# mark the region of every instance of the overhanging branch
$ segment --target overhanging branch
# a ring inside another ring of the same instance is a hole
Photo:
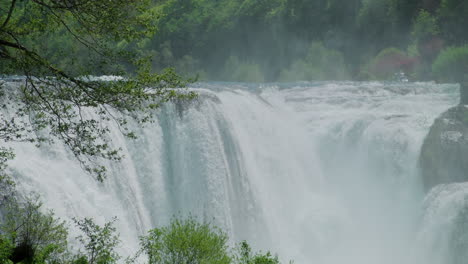
[[[7,16],[5,20],[0,28],[1,29],[5,28],[9,21],[13,13],[13,11],[15,7],[16,1],[18,0],[12,0],[10,8]]]

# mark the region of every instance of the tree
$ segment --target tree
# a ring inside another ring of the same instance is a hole
[[[468,104],[468,44],[463,46],[455,47],[450,47],[443,50],[437,57],[432,65],[432,72],[437,81],[460,83],[460,104]]]
[[[468,45],[457,47],[450,47],[443,50],[438,56],[434,62],[432,66],[433,75],[440,81],[451,82],[457,82],[461,83],[468,82]]]
[[[1,85],[3,101],[8,103],[5,106],[16,113],[13,117],[2,116],[0,123],[0,139],[7,141],[13,140],[34,142],[38,143],[58,139],[66,145],[80,162],[85,170],[95,175],[98,180],[103,180],[106,175],[105,168],[102,164],[103,159],[117,160],[121,158],[118,149],[111,147],[108,122],[115,122],[126,136],[131,137],[135,136],[127,125],[128,119],[133,118],[141,124],[150,120],[154,109],[158,108],[161,104],[171,100],[183,100],[193,98],[195,94],[169,88],[185,86],[185,82],[172,70],[167,70],[160,74],[154,73],[150,66],[150,59],[142,56],[135,50],[136,42],[153,35],[155,31],[155,21],[158,16],[157,10],[151,7],[151,0],[124,0],[102,1],[78,0],[11,0],[0,2],[0,71],[4,74],[21,74],[25,76],[21,85]],[[111,81],[102,81],[84,76],[97,74],[122,76]],[[45,129],[50,136],[42,137],[33,132]],[[67,56],[67,63],[60,64],[56,57]],[[2,155],[8,155],[9,150],[2,148]],[[28,121],[24,122],[24,117],[30,117]]]
[[[421,10],[415,20],[413,26],[412,33],[411,33],[413,37],[418,42],[422,40],[423,41],[438,35],[441,32],[437,23],[437,19],[428,12],[424,10]]]
[[[81,220],[74,219],[76,225],[77,225],[84,235],[79,236],[78,239],[84,247],[86,253],[81,253],[75,256],[75,263],[80,264],[109,264],[116,263],[120,256],[115,250],[116,246],[120,243],[119,237],[116,233],[116,229],[113,224],[116,219],[110,222],[105,223],[102,227],[94,223],[93,219],[86,218]]]
[[[460,45],[464,44],[468,41],[468,37],[466,35],[466,29],[468,26],[468,18],[466,15],[468,11],[468,2],[463,0],[441,0],[439,8],[437,11],[437,16],[438,14],[441,29],[441,33],[444,38],[452,45]]]

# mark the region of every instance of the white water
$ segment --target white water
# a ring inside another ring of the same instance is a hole
[[[17,157],[10,166],[23,192],[35,191],[41,194],[47,206],[66,219],[74,217],[92,217],[101,223],[115,216],[124,246],[121,251],[130,255],[138,246],[138,237],[151,227],[167,224],[171,217],[192,214],[203,220],[214,222],[228,232],[234,242],[246,239],[258,248],[276,251],[284,260],[293,259],[297,263],[337,264],[444,263],[429,257],[429,250],[442,261],[447,258],[447,251],[431,251],[433,236],[445,230],[438,227],[440,212],[424,215],[423,198],[417,164],[420,148],[432,122],[439,114],[458,102],[457,87],[452,85],[419,84],[345,83],[328,83],[270,84],[255,85],[208,83],[194,85],[201,97],[181,111],[171,105],[162,109],[156,122],[138,130],[140,137],[134,141],[125,140],[114,128],[113,135],[116,146],[122,147],[125,158],[120,164],[110,164],[110,176],[104,184],[99,184],[81,170],[78,164],[61,145],[38,149],[25,143],[14,146]]]

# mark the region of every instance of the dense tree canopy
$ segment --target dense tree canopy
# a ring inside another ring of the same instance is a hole
[[[320,43],[331,52],[339,52],[345,62],[337,72],[348,71],[346,78],[358,78],[378,53],[387,48],[394,47],[412,57],[417,67],[410,69],[416,79],[430,78],[430,65],[444,45],[463,45],[468,40],[464,30],[468,24],[466,15],[468,4],[462,0],[350,0],[346,1],[328,0],[280,0],[262,1],[240,0],[210,0],[114,1],[98,3],[94,1],[16,1],[5,2],[2,7],[4,25],[1,31],[1,40],[13,42],[10,33],[21,36],[22,45],[45,56],[49,60],[64,68],[74,71],[86,69],[89,74],[99,74],[135,69],[128,60],[115,65],[95,54],[89,59],[89,55],[105,46],[108,53],[123,55],[131,50],[152,58],[152,66],[160,70],[173,66],[180,72],[190,76],[198,74],[207,79],[222,80],[279,81],[282,72],[308,55],[312,43]],[[27,15],[29,20],[16,19],[22,12],[13,12],[10,19],[7,13],[16,2],[16,9],[24,10],[28,8],[48,14],[39,20]],[[344,76],[324,74],[317,79],[340,79]],[[246,68],[230,75],[234,61],[236,68]],[[37,34],[21,35],[26,29]],[[82,56],[68,56],[71,52]],[[67,37],[60,34],[68,31]],[[14,21],[22,21],[20,26]],[[76,45],[77,40],[83,45]]]
[[[464,30],[468,24],[466,13],[468,5],[464,0],[353,0],[346,1],[328,0],[280,0],[262,1],[240,0],[215,0],[109,1],[17,1],[3,2],[1,36],[3,57],[11,56],[11,46],[5,51],[7,43],[16,45],[12,35],[16,36],[24,47],[43,56],[56,65],[73,72],[87,72],[91,74],[110,73],[135,69],[131,61],[120,60],[118,64],[109,63],[108,56],[95,56],[101,54],[125,55],[131,50],[152,58],[152,66],[160,70],[174,66],[179,72],[189,75],[199,74],[206,79],[276,81],[280,80],[281,72],[308,56],[312,43],[320,43],[331,52],[339,52],[345,62],[337,72],[348,71],[346,78],[357,78],[378,53],[387,48],[394,47],[412,57],[417,67],[411,69],[415,79],[430,78],[430,65],[444,45],[464,45],[468,40]],[[344,76],[324,74],[317,79],[340,79]],[[234,61],[236,68],[246,68],[231,74]],[[2,71],[17,69],[3,66]],[[82,56],[67,56],[71,53]]]
[[[216,80],[239,80],[252,81],[253,76],[257,76],[258,81],[281,81],[281,72],[296,66],[298,61],[308,57],[311,43],[319,43],[331,52],[339,53],[344,58],[344,65],[336,64],[338,74],[345,71],[349,74],[321,75],[314,74],[307,80],[360,78],[362,72],[369,72],[367,67],[382,50],[389,48],[397,48],[407,57],[401,62],[403,70],[408,70],[413,79],[432,79],[430,69],[433,61],[444,46],[466,44],[466,1],[460,0],[352,0],[345,1],[329,0],[282,0],[262,1],[240,0],[166,0],[156,3],[162,15],[157,22],[158,32],[141,50],[151,50],[155,56],[154,66],[158,68],[172,66],[184,73],[193,74],[197,72],[207,79]],[[233,62],[237,62],[236,68],[246,68],[232,73]]]

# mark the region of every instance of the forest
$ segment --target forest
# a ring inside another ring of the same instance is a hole
[[[468,25],[468,2],[461,0],[351,0],[347,1],[329,0],[261,0],[162,0],[151,2],[151,23],[156,30],[136,43],[130,43],[124,38],[112,44],[115,49],[132,50],[150,58],[155,69],[160,70],[171,67],[188,78],[197,76],[201,80],[260,82],[287,82],[301,80],[389,80],[396,72],[403,71],[413,80],[435,80],[438,73],[433,71],[433,65],[441,51],[453,47],[463,47],[468,39],[465,29]],[[69,35],[65,36],[58,31],[54,34],[45,35],[31,43],[34,49],[44,53],[59,67],[68,68],[72,58],[58,54],[83,53],[79,60],[89,59],[81,44]],[[466,48],[458,53],[466,53]],[[96,74],[103,71],[95,69]]]

